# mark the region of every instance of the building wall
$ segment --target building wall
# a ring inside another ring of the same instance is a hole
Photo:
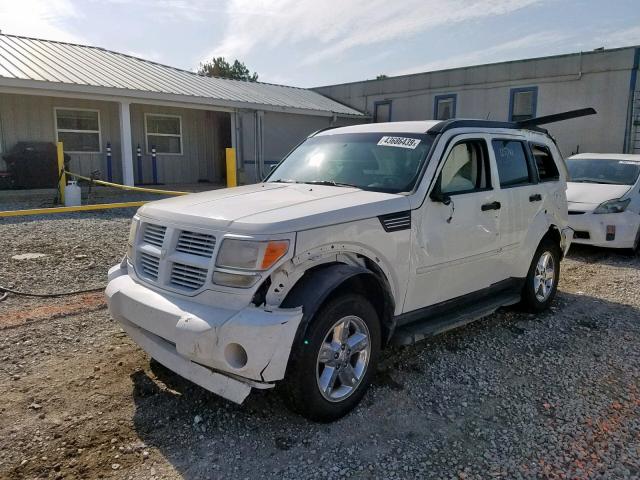
[[[182,120],[182,155],[157,155],[157,174],[159,183],[195,183],[201,180],[216,182],[222,181],[224,172],[223,167],[224,160],[221,156],[220,151],[216,146],[218,141],[218,124],[222,119],[223,114],[211,111],[138,104],[131,104],[132,137],[135,179],[138,183],[138,168],[136,156],[136,150],[138,143],[142,148],[143,181],[149,184],[152,180],[152,167],[151,152],[146,149],[145,126],[145,113],[176,115],[180,116]]]
[[[100,170],[103,179],[107,178],[106,144],[111,141],[112,151],[112,175],[115,182],[122,182],[119,112],[118,103],[55,97],[8,94],[0,93],[0,150],[6,154],[18,141],[56,141],[54,107],[97,109],[100,113],[101,153],[71,153],[70,171],[88,176],[93,171]],[[229,122],[228,114],[210,111],[137,104],[131,104],[132,137],[135,178],[138,182],[138,166],[136,158],[136,147],[139,143],[142,148],[143,182],[148,183],[152,181],[151,155],[145,147],[145,134],[144,113],[162,113],[181,116],[182,120],[183,155],[158,155],[157,160],[158,181],[162,183],[194,183],[200,180],[219,182],[224,178],[223,158],[221,149],[217,148],[219,122]],[[6,169],[5,162],[0,159],[0,171]]]
[[[629,128],[630,79],[636,53],[635,47],[599,52],[592,52],[463,68],[316,88],[317,92],[373,115],[375,102],[388,100],[392,102],[391,121],[434,119],[434,97],[445,94],[457,94],[456,118],[486,118],[505,121],[509,119],[510,92],[513,87],[538,87],[536,116],[540,116],[583,107],[592,106],[598,111],[598,115],[549,125],[548,129],[557,139],[564,154],[567,155],[579,148],[581,152],[623,152],[625,129]]]
[[[260,154],[260,148],[256,149],[256,142],[261,148],[265,169],[262,176],[266,175],[271,165],[276,164],[296,146],[310,134],[320,129],[335,125],[351,125],[357,123],[362,123],[362,120],[347,118],[339,118],[334,122],[332,117],[314,116],[273,112],[262,112],[262,135],[256,136],[256,124],[260,123],[254,111],[245,111],[238,114],[241,131],[238,141],[240,145],[240,182],[245,183],[254,183],[261,180],[260,176],[256,171],[256,156]]]
[[[121,177],[119,124],[118,107],[117,103],[51,97],[8,94],[0,93],[0,141],[2,152],[7,153],[18,141],[33,141],[56,142],[54,107],[98,109],[100,113],[100,122],[102,146],[102,153],[92,153],[70,154],[71,159],[70,170],[80,174],[89,174],[93,171],[100,170],[106,178],[106,158],[104,151],[107,142],[111,141],[114,154],[113,169],[114,179],[119,181]],[[0,159],[0,170],[6,170],[5,162]]]

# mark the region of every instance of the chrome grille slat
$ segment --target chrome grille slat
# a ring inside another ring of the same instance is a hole
[[[143,240],[147,243],[160,247],[162,247],[164,239],[166,232],[166,227],[158,225],[146,223],[144,229]]]
[[[176,247],[176,251],[210,258],[212,257],[215,248],[216,240],[213,235],[187,231],[181,231]]]

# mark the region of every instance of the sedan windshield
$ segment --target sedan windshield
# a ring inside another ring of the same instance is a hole
[[[640,173],[640,162],[609,159],[568,159],[566,163],[568,168],[571,182],[588,183],[612,184],[625,185],[633,185],[636,181]]]
[[[433,141],[433,136],[424,134],[404,133],[352,133],[348,134],[329,134],[309,138],[286,157],[265,181],[272,182],[321,184],[340,186],[352,186],[360,189],[392,193],[408,192],[412,190],[418,178]]]

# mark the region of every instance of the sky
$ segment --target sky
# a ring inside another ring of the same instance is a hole
[[[4,33],[99,46],[188,70],[196,70],[200,62],[221,55],[229,59],[238,58],[259,75],[261,81],[305,87],[317,86],[375,78],[379,74],[396,75],[525,58],[640,44],[640,0],[384,0],[0,0],[0,30]]]

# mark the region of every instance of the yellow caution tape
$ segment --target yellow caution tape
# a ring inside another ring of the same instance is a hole
[[[73,207],[59,207],[32,209],[4,211],[0,211],[0,218],[6,217],[68,213],[82,211],[103,210],[119,208],[138,207],[144,205],[148,201],[136,201],[132,202],[121,202],[101,204],[75,206]],[[128,186],[100,180],[97,180],[70,172],[64,171],[66,175],[91,182],[101,185],[118,188],[125,190],[176,196],[182,195],[186,195],[193,192],[174,191]]]
[[[66,174],[75,178],[81,179],[101,185],[123,189],[123,190],[136,191],[169,195],[176,195],[176,196],[189,194],[194,192],[173,191],[158,189],[145,188],[132,186],[128,186],[105,181],[93,179],[70,172],[66,171]]]
[[[0,211],[0,218],[5,217],[36,215],[66,213],[82,211],[102,210],[118,208],[124,208],[141,206],[149,202],[141,201],[135,202],[126,202],[102,204],[87,205],[71,207],[58,207],[22,210]]]

